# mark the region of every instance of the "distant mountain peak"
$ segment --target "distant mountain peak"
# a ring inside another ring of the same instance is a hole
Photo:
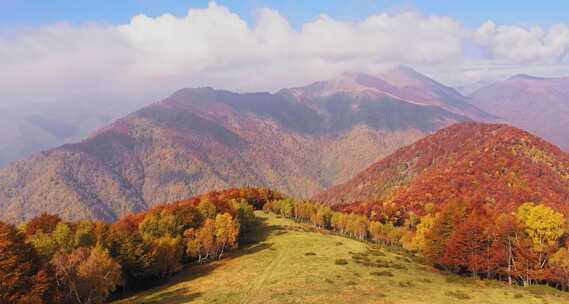
[[[237,93],[205,87],[179,90],[167,98],[128,115],[81,142],[54,149],[0,170],[0,219],[15,222],[27,219],[45,211],[55,212],[67,219],[94,218],[112,220],[124,214],[148,208],[159,202],[177,200],[203,192],[237,185],[263,185],[300,197],[307,197],[334,183],[344,181],[379,158],[406,144],[452,123],[472,119],[471,110],[458,108],[462,100],[454,100],[454,95],[438,95],[431,87],[408,90],[394,86],[380,77],[359,73],[346,73],[335,78],[299,88],[285,89],[277,93]]]
[[[406,73],[404,74],[416,76],[425,77],[425,75],[421,73],[418,72],[418,71],[411,67],[406,65],[400,64],[389,71],[393,72]]]
[[[394,97],[394,95],[398,89],[394,86],[379,77],[363,73],[345,72],[334,78],[324,81],[315,82],[307,86],[282,90],[288,92],[295,96],[300,98],[305,97],[325,97],[341,93],[364,94],[366,93],[374,95],[388,95]]]
[[[382,74],[382,77],[387,81],[393,85],[400,87],[412,86],[417,87],[423,87],[426,85],[434,85],[432,84],[442,85],[429,77],[423,74],[408,66],[400,65]]]
[[[569,138],[566,133],[569,128],[569,77],[539,77],[523,74],[519,74],[502,81],[497,82],[481,88],[470,94],[469,102],[481,109],[503,118],[513,125],[535,133],[560,146],[565,150],[569,150]]]
[[[509,78],[509,80],[545,80],[548,78],[534,76],[526,74],[518,74]]]

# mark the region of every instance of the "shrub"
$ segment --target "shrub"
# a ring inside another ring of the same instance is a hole
[[[516,299],[520,299],[524,297],[522,293],[516,293],[515,295],[514,293],[514,298]]]
[[[341,242],[336,242],[335,245],[337,246],[341,246],[344,244]]]
[[[353,255],[352,258],[353,259],[356,261],[365,262],[370,262],[370,260],[367,256],[357,255]]]
[[[402,270],[406,270],[407,268],[406,266],[399,264],[393,263],[392,265],[391,263],[391,268]]]
[[[392,277],[393,275],[394,274],[390,271],[374,271],[376,272],[372,272],[369,274],[376,276],[383,276]]]
[[[475,281],[473,279],[464,277],[458,275],[452,274],[450,274],[446,276],[445,281],[448,283],[453,283],[467,285],[467,284],[471,284]]]
[[[404,282],[399,282],[399,286],[402,287],[406,288],[408,287],[412,287],[415,285],[412,282],[408,281]]]
[[[398,256],[396,256],[395,259],[401,261],[408,263],[411,263],[412,261],[412,260],[406,257]]]
[[[391,264],[388,262],[381,260],[377,260],[375,264],[376,267],[388,268],[391,267]]]
[[[451,297],[453,297],[457,299],[466,300],[471,298],[468,294],[463,291],[458,290],[456,291],[449,291],[445,292],[445,295]]]
[[[335,262],[336,265],[344,265],[348,264],[348,261],[344,259],[336,259]]]
[[[385,256],[385,253],[381,252],[383,251],[376,250],[372,250],[374,251],[370,251],[370,254],[373,256]]]
[[[367,261],[356,261],[356,263],[360,264],[367,267],[373,267],[375,264],[373,262]]]
[[[306,255],[304,256],[314,256],[317,254],[313,252],[308,252],[304,254]]]

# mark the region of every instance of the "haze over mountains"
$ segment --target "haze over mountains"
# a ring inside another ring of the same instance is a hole
[[[400,68],[382,78],[367,75],[353,74],[299,88],[285,89],[275,93],[254,93],[240,94],[209,88],[183,89],[162,101],[142,109],[100,130],[86,140],[37,154],[27,160],[16,162],[0,171],[0,206],[3,210],[2,219],[13,221],[27,219],[44,211],[49,211],[70,219],[93,218],[112,220],[123,214],[145,209],[157,203],[176,200],[204,192],[231,186],[248,185],[267,186],[296,196],[307,197],[332,185],[346,180],[375,161],[387,155],[396,149],[450,124],[467,120],[494,117],[468,104],[459,93],[407,68]]]
[[[338,89],[327,88],[332,91],[340,89],[356,91],[361,90],[398,98],[414,103],[434,105],[479,121],[502,121],[530,131],[551,141],[565,150],[569,149],[568,137],[564,136],[569,118],[567,86],[568,77],[546,78],[518,75],[502,81],[494,82],[483,80],[454,89],[443,85],[406,66],[400,66],[375,77],[358,73],[345,74],[329,82]],[[0,108],[0,140],[4,144],[0,148],[0,167],[6,166],[9,162],[24,158],[36,152],[83,139],[99,128],[128,113],[141,107],[145,103],[138,100],[115,102],[77,100],[64,102],[38,103],[20,106],[11,105]],[[317,90],[318,82],[311,87]]]
[[[470,95],[470,102],[479,108],[503,118],[511,124],[540,136],[558,145],[564,150],[569,151],[569,77],[551,78],[543,78],[526,75],[517,75],[502,81],[480,88]]]
[[[299,197],[309,197],[331,186],[347,181],[362,170],[394,151],[442,128],[462,121],[510,122],[566,148],[567,113],[567,78],[544,79],[526,76],[519,76],[479,89],[470,98],[407,67],[401,66],[378,76],[350,73],[302,87],[283,89],[275,93],[237,93],[209,88],[182,89],[165,99],[135,112],[99,130],[85,140],[36,154],[26,160],[15,162],[0,171],[0,206],[4,211],[0,219],[19,222],[47,210],[71,219],[92,218],[111,220],[125,214],[146,209],[158,203],[177,200],[208,191],[243,185],[265,186]],[[46,120],[40,116],[28,123],[45,128],[67,140],[84,133],[75,130],[77,121],[63,122]],[[99,120],[89,118],[109,119],[98,112],[86,112],[83,123],[101,124]],[[53,144],[48,135],[24,137],[44,140],[46,145]]]
[[[0,148],[0,167],[6,166],[9,162],[27,157],[34,153],[55,147],[65,143],[78,141],[90,135],[93,131],[110,123],[114,120],[140,107],[140,104],[128,102],[116,103],[88,100],[50,102],[15,105],[7,105],[0,108]]]

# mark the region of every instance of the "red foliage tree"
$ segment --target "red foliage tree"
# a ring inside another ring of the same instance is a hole
[[[61,220],[57,215],[48,214],[43,212],[41,215],[37,216],[32,219],[27,223],[25,232],[27,236],[33,235],[40,231],[48,234],[54,231],[56,226]]]
[[[467,220],[458,226],[447,243],[444,255],[441,261],[443,264],[452,265],[471,272],[475,278],[481,273],[490,273],[497,268],[492,250],[493,239],[488,230],[491,223],[487,214],[477,210],[472,212],[467,219]]]
[[[25,242],[24,236],[11,225],[0,222],[0,303],[53,303],[55,300],[55,285],[50,270],[46,267],[41,265],[40,259],[39,259],[31,246]]]

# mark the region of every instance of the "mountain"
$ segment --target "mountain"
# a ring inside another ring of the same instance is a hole
[[[44,211],[56,213],[67,219],[93,218],[112,220],[124,214],[149,208],[157,203],[178,200],[211,190],[244,185],[265,186],[300,197],[308,197],[334,184],[343,182],[375,161],[399,148],[452,123],[469,120],[467,116],[447,110],[443,107],[402,99],[401,90],[379,78],[367,75],[345,75],[336,79],[299,88],[285,89],[275,93],[237,93],[209,88],[182,89],[165,99],[131,114],[100,130],[85,140],[36,154],[26,160],[15,162],[0,172],[0,206],[3,210],[0,219],[15,222],[27,219]]]
[[[470,104],[467,97],[463,96],[455,89],[444,85],[406,66],[399,66],[379,76],[386,81],[399,89],[399,97],[406,100],[410,100],[420,104],[426,104],[440,107],[451,112],[467,116],[477,121],[500,121],[499,117],[490,114]]]
[[[557,147],[529,133],[507,125],[466,122],[447,127],[411,145],[404,147],[368,168],[350,180],[314,196],[313,199],[331,204],[346,204],[355,202],[376,201],[385,204],[391,203],[409,210],[422,210],[425,204],[430,203],[440,206],[446,202],[460,200],[466,202],[485,203],[502,210],[512,210],[525,201],[542,202],[564,212],[569,215],[569,153],[564,152]]]
[[[103,102],[96,102],[79,101],[75,102],[52,102],[17,105],[8,105],[0,109],[0,156],[0,167],[6,166],[9,162],[27,157],[37,152],[59,146],[65,143],[77,141],[87,136],[97,129],[110,123],[115,119],[139,107],[132,104],[122,103],[114,104]]]
[[[513,125],[536,134],[558,145],[564,150],[569,151],[569,77],[553,78],[542,78],[525,75],[518,75],[479,89],[470,95],[470,103],[488,112],[504,118]]]
[[[481,80],[471,83],[464,84],[459,86],[456,86],[455,89],[463,95],[465,96],[469,96],[470,95],[476,91],[482,88],[490,85],[494,83],[494,81],[488,80]]]

